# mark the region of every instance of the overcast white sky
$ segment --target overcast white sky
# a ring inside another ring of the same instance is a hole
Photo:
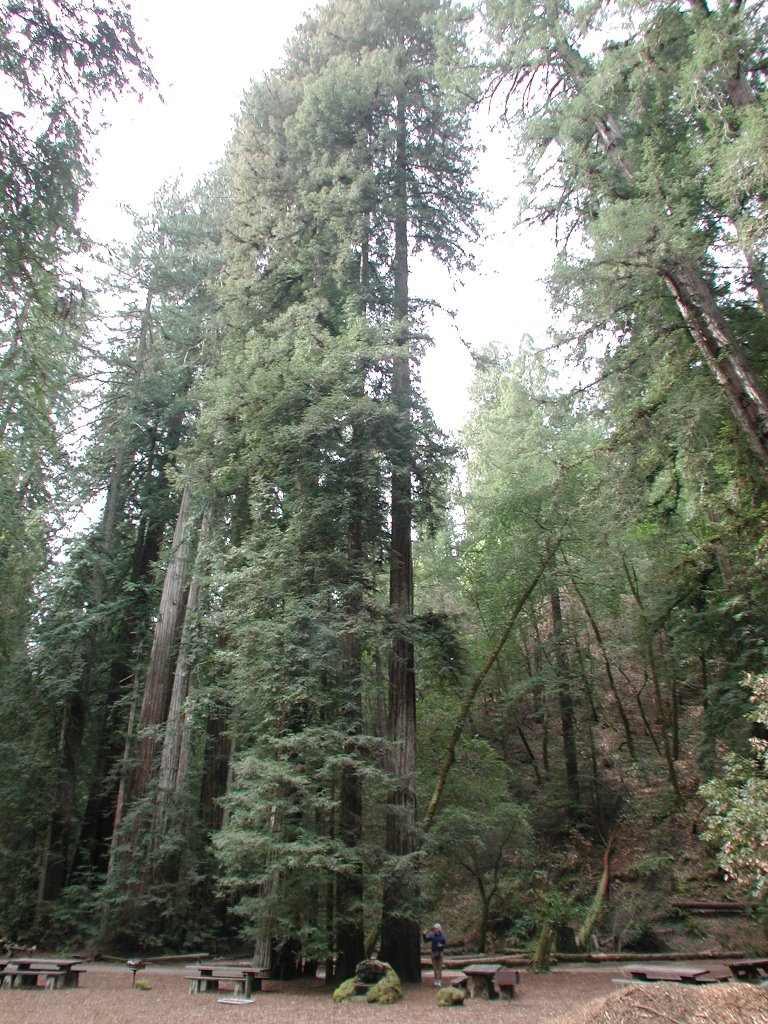
[[[130,220],[119,212],[122,203],[142,213],[165,180],[179,176],[189,187],[223,156],[243,94],[253,80],[281,62],[285,42],[313,4],[302,0],[217,0],[214,4],[191,0],[131,0],[136,30],[153,55],[153,68],[162,88],[163,102],[153,95],[141,103],[125,98],[105,112],[111,126],[102,133],[94,173],[95,186],[83,209],[86,229],[99,241],[130,237]],[[443,275],[419,274],[415,290],[457,310],[456,322],[440,316],[433,327],[436,344],[423,365],[423,381],[439,424],[450,432],[458,430],[468,409],[467,388],[471,374],[471,361],[464,344],[476,350],[492,339],[514,345],[525,332],[542,337],[547,325],[546,297],[538,279],[546,272],[549,250],[535,236],[514,231],[514,198],[488,222],[490,237],[478,254],[479,271],[451,284]],[[492,141],[481,166],[482,184],[501,200],[513,189],[513,172],[501,140]]]

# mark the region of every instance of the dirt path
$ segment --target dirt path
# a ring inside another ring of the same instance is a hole
[[[640,1016],[627,1016],[625,1009],[613,1010],[605,1017],[583,1010],[592,1002],[627,990],[613,980],[622,974],[619,965],[558,967],[547,975],[524,973],[513,1001],[467,1000],[463,1008],[445,1009],[435,1006],[435,990],[427,974],[422,984],[406,986],[405,1001],[390,1007],[371,1006],[363,1003],[335,1005],[322,981],[268,982],[251,1004],[235,1005],[219,1002],[216,993],[189,996],[184,967],[148,967],[138,977],[153,987],[147,991],[131,988],[131,972],[121,965],[88,964],[78,989],[55,991],[0,990],[0,1024],[220,1024],[403,1024],[436,1024],[450,1018],[452,1024],[552,1024],[582,1011],[581,1021],[633,1022],[642,1019],[643,1024],[665,1024],[673,1020],[683,1022],[691,1019],[683,1007],[643,1007]],[[697,1009],[696,1022],[718,1024],[768,1024],[768,1013],[762,1014],[762,995],[759,1009],[725,1011],[721,1002],[712,1016]],[[703,999],[708,992],[715,996],[757,996],[757,989],[735,982],[728,985],[670,986],[687,1003],[693,988]],[[661,988],[651,984],[643,993],[645,1004],[662,996]]]
[[[264,992],[255,995],[253,1003],[240,1006],[219,1003],[215,994],[189,996],[183,968],[146,968],[138,977],[153,986],[148,992],[131,988],[131,972],[120,966],[89,964],[78,989],[55,991],[27,991],[3,989],[0,993],[0,1024],[214,1024],[218,1021],[257,1024],[369,1024],[374,1016],[376,1024],[424,1024],[458,1014],[461,1024],[515,1024],[544,1024],[555,1021],[593,999],[615,991],[615,968],[556,970],[546,975],[523,974],[514,1001],[468,1000],[460,1010],[440,1009],[435,1004],[435,989],[427,975],[421,985],[406,986],[405,1002],[387,1008],[362,1004],[335,1005],[321,980],[288,983],[266,982]]]

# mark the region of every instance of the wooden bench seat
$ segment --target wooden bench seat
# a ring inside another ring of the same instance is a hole
[[[756,980],[764,978],[768,973],[768,959],[741,959],[743,960],[728,961],[727,965],[733,975],[741,980]]]
[[[633,980],[646,981],[662,981],[679,982],[692,984],[716,981],[721,979],[713,977],[706,977],[709,969],[705,966],[694,967],[676,966],[663,966],[647,964],[631,964],[624,968]]]
[[[500,967],[493,977],[493,984],[500,997],[508,999],[512,999],[515,994],[515,990],[520,981],[520,973],[517,969],[506,967]]]

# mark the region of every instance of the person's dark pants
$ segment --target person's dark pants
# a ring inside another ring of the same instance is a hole
[[[442,952],[432,952],[432,962],[435,982],[440,982],[442,978],[442,973],[443,959]]]

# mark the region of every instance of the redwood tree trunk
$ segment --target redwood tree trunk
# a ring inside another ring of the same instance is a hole
[[[662,277],[673,295],[690,334],[718,383],[735,419],[758,458],[763,475],[768,479],[768,400],[746,359],[741,347],[719,309],[710,288],[694,265],[681,261],[668,261],[659,269]]]
[[[164,845],[164,840],[175,825],[183,824],[179,819],[186,789],[190,736],[185,710],[185,702],[192,688],[194,681],[191,651],[193,623],[199,607],[201,584],[199,574],[195,573],[190,584],[184,612],[184,618],[173,677],[170,700],[157,773],[157,790],[152,828],[154,856],[146,867],[145,876],[147,882],[158,881],[179,882],[182,875],[183,852],[171,843]],[[204,542],[209,529],[211,515],[209,510],[203,518],[198,544]],[[171,850],[170,854],[162,854],[165,845]]]
[[[128,791],[130,803],[146,794],[152,780],[160,747],[156,732],[167,720],[172,692],[175,660],[186,603],[186,589],[190,554],[189,523],[190,502],[189,487],[184,488],[172,543],[172,548],[165,574],[158,615],[148,666],[139,722],[139,735],[136,745],[136,768]]]
[[[391,860],[383,895],[381,958],[392,965],[405,983],[421,980],[418,904],[419,892],[412,861],[416,846],[416,713],[414,647],[411,634],[413,611],[412,506],[411,378],[410,367],[407,162],[407,129],[405,101],[399,98],[396,117],[396,201],[398,205],[394,228],[394,293],[393,310],[398,348],[393,361],[392,400],[398,417],[391,455],[391,528],[389,605],[393,631],[389,663],[389,708],[388,721],[392,782],[388,798],[386,850]]]

